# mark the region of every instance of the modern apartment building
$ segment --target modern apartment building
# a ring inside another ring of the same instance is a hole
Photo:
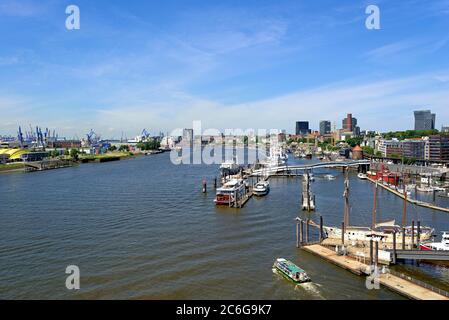
[[[320,127],[319,132],[320,130],[320,135],[324,135],[332,133],[331,132],[331,122],[327,120],[323,120],[321,121],[320,122]]]
[[[449,161],[449,136],[445,135],[432,135],[434,136],[429,136],[429,160],[440,161]]]

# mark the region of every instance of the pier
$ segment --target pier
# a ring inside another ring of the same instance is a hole
[[[73,162],[72,162],[68,160],[44,160],[42,161],[28,162],[24,162],[25,170],[27,172],[41,171],[48,170],[63,168],[69,167],[73,166]]]
[[[296,226],[297,248],[300,248],[356,275],[371,277],[371,280],[377,280],[379,284],[410,299],[423,300],[449,300],[449,293],[440,289],[401,273],[396,272],[380,265],[388,266],[391,262],[396,263],[397,259],[414,259],[421,260],[426,259],[439,261],[449,259],[449,252],[442,253],[433,251],[407,250],[391,250],[379,248],[379,243],[375,241],[370,241],[370,246],[356,247],[344,243],[344,239],[339,240],[333,239],[330,243],[327,239],[323,239],[323,220],[320,216],[320,224],[313,223],[310,219],[304,220],[296,217]],[[309,232],[309,225],[319,228],[319,241],[310,241]],[[377,273],[373,273],[376,269]]]
[[[376,185],[380,186],[386,190],[389,191],[399,197],[406,200],[408,202],[415,205],[430,209],[444,212],[449,213],[449,208],[440,207],[432,204],[414,199],[409,198],[411,197],[406,197],[401,193],[387,186],[382,183],[379,183]],[[376,181],[370,178],[366,178],[371,182],[376,184]]]

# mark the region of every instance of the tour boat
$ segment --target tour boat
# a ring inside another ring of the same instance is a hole
[[[358,173],[358,175],[357,175],[359,179],[366,180],[367,178],[367,174],[362,173]]]
[[[283,276],[292,281],[296,283],[302,283],[311,281],[311,280],[305,271],[296,265],[294,263],[283,258],[278,258],[274,263],[273,268],[280,272]]]
[[[256,184],[253,189],[253,194],[256,196],[264,196],[268,194],[270,189],[268,181],[261,181]]]
[[[424,243],[420,244],[420,246],[421,250],[430,251],[449,251],[449,232],[444,231],[442,237],[442,242]]]
[[[216,196],[214,201],[216,205],[229,205],[233,204],[237,201],[244,195],[246,186],[242,179],[232,179],[224,184],[221,188],[217,188],[216,192]]]

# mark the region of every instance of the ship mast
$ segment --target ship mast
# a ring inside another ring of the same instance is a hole
[[[374,231],[376,227],[377,213],[377,200],[378,184],[378,180],[376,180],[374,194],[373,214],[372,217],[372,230]]]
[[[343,195],[345,199],[344,218],[344,223],[345,227],[348,227],[349,225],[349,169],[347,166],[345,169],[345,190]]]

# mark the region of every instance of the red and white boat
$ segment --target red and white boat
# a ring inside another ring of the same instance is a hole
[[[442,241],[440,242],[426,243],[421,244],[420,246],[421,250],[432,251],[449,251],[449,232],[443,232],[442,239]]]
[[[216,196],[214,201],[216,205],[232,205],[237,201],[245,194],[245,190],[246,186],[242,179],[232,179],[224,184],[222,187],[216,190]]]

